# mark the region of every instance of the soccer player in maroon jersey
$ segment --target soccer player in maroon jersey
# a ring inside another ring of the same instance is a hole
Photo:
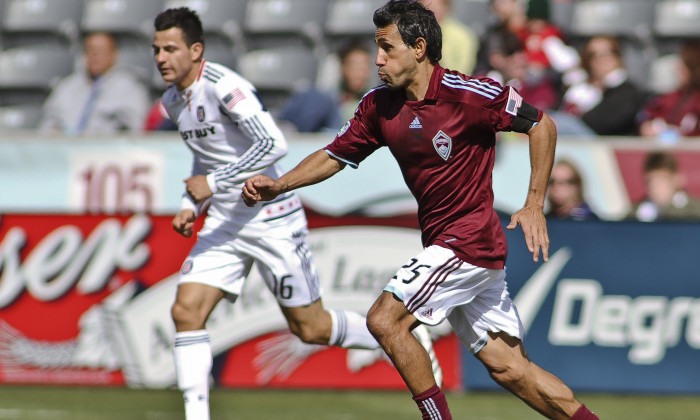
[[[340,131],[331,144],[305,158],[298,166],[276,180],[258,174],[246,181],[241,195],[248,206],[270,200],[282,193],[323,181],[347,166],[355,167],[379,147],[387,146],[396,158],[408,186],[418,202],[418,215],[425,249],[397,271],[368,313],[367,326],[391,359],[412,393],[424,419],[451,419],[445,396],[434,381],[427,354],[411,334],[410,330],[421,323],[435,325],[447,318],[459,338],[485,366],[493,379],[542,414],[551,419],[597,419],[561,380],[530,361],[522,344],[523,327],[505,285],[506,238],[493,207],[491,181],[495,152],[496,131],[515,131],[529,135],[531,168],[530,184],[524,207],[513,214],[508,229],[522,228],[534,261],[548,260],[549,241],[543,210],[546,189],[553,163],[557,133],[550,118],[523,100],[516,90],[485,78],[473,78],[441,67],[441,32],[435,17],[416,0],[392,0],[374,13],[378,73],[384,83],[364,96],[355,115]]]

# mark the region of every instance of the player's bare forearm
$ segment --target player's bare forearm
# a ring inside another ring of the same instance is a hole
[[[553,165],[556,143],[556,129],[551,119],[545,114],[537,125],[528,132],[530,148],[531,174],[528,192],[525,204],[522,209],[513,214],[511,221],[507,228],[513,230],[518,224],[522,228],[528,248],[533,254],[533,261],[538,262],[541,250],[544,262],[548,261],[549,251],[549,241],[546,223],[543,212],[544,203],[547,185]]]
[[[259,201],[268,201],[273,199],[283,193],[320,182],[330,177],[341,170],[345,165],[337,160],[332,158],[322,149],[308,156],[303,160],[294,168],[280,178],[275,180],[263,175],[257,175],[251,178],[246,181],[242,191],[242,197],[247,206],[252,206]]]
[[[531,169],[531,174],[529,188],[525,206],[533,205],[544,206],[546,191],[553,165],[555,153],[557,135],[555,125],[548,115],[544,114],[538,124],[530,130],[528,134],[529,138]]]
[[[204,175],[194,175],[184,180],[186,187],[187,192],[193,200],[197,203],[201,202],[212,196],[212,192],[210,188]]]

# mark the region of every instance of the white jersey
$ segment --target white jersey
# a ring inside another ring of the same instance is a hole
[[[302,209],[299,200],[291,193],[279,197],[274,205],[249,207],[244,204],[240,196],[243,183],[254,174],[261,173],[276,179],[282,174],[276,162],[288,152],[285,138],[271,116],[262,106],[251,83],[227,67],[207,61],[203,61],[197,78],[190,87],[180,92],[173,84],[163,93],[163,104],[170,117],[177,125],[183,139],[194,155],[192,175],[205,175],[212,192],[205,228],[214,229],[222,228],[236,232],[249,222],[281,217]],[[185,192],[182,206],[198,213],[200,209]]]

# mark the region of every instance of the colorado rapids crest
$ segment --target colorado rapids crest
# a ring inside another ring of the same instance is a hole
[[[452,145],[452,141],[450,137],[440,130],[435,136],[432,140],[434,147],[437,152],[446,162],[449,157],[451,152]]]

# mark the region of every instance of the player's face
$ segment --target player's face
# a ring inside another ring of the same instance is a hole
[[[179,89],[183,89],[189,86],[195,79],[199,71],[199,63],[201,60],[202,48],[202,44],[196,43],[188,47],[184,39],[181,29],[174,27],[161,31],[156,31],[154,35],[153,46],[154,59],[161,76],[165,82],[175,84]]]
[[[390,88],[405,88],[412,82],[415,76],[417,67],[417,63],[414,49],[404,43],[396,25],[393,24],[384,28],[378,28],[375,33],[375,39],[378,49],[375,64],[379,67],[378,72],[379,77]]]

